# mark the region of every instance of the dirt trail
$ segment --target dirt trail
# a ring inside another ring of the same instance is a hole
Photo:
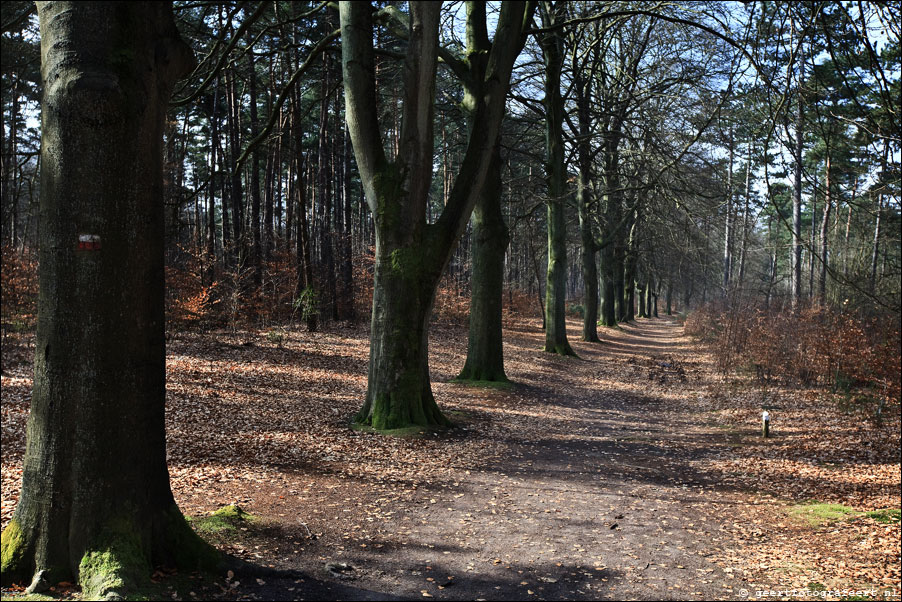
[[[704,464],[729,452],[729,433],[704,425],[699,402],[711,375],[706,356],[691,347],[676,322],[661,317],[602,332],[603,344],[578,342],[579,322],[567,323],[578,359],[542,353],[543,334],[536,320],[512,320],[505,328],[506,368],[514,386],[504,389],[475,388],[451,382],[464,362],[466,331],[461,327],[434,326],[430,352],[433,386],[439,405],[461,428],[416,439],[401,439],[354,431],[347,424],[365,394],[367,338],[364,328],[341,328],[315,334],[285,329],[284,340],[268,332],[174,333],[168,349],[167,435],[172,486],[182,512],[197,517],[234,502],[261,519],[231,533],[208,535],[223,550],[259,565],[294,571],[295,578],[271,577],[181,583],[170,597],[269,600],[312,599],[661,599],[741,599],[741,573],[724,559],[737,556],[728,527],[756,497],[714,481]],[[31,346],[23,337],[15,365],[3,378],[3,523],[7,521],[18,498],[31,377]]]
[[[313,335],[298,328],[214,332],[172,331],[167,352],[167,448],[172,489],[181,511],[198,519],[232,502],[259,518],[225,532],[202,534],[222,550],[259,566],[289,571],[292,577],[255,574],[214,580],[185,574],[161,580],[164,599],[277,600],[363,600],[440,598],[449,600],[742,599],[760,589],[879,587],[898,593],[899,526],[864,516],[864,511],[898,507],[898,414],[880,427],[863,423],[850,430],[848,415],[816,391],[783,391],[777,434],[765,442],[757,433],[760,394],[713,373],[709,356],[692,345],[671,319],[643,319],[615,330],[602,329],[603,344],[580,343],[578,320],[567,321],[571,342],[580,359],[542,353],[543,335],[538,320],[510,317],[505,327],[505,363],[513,387],[485,389],[452,382],[465,360],[466,328],[439,323],[432,326],[430,353],[433,389],[440,407],[460,428],[410,439],[351,430],[349,423],[365,395],[368,338],[365,326],[329,325]],[[7,524],[19,497],[32,372],[33,332],[6,337],[2,381],[2,498],[0,526]],[[810,498],[856,505],[855,517],[814,527],[793,514]]]
[[[352,510],[371,494],[364,482],[335,481],[330,499],[346,501],[345,515],[325,527],[320,539],[306,542],[306,552],[279,566],[299,569],[309,576],[301,580],[270,580],[263,585],[244,584],[238,597],[262,599],[309,597],[352,599],[416,598],[465,599],[717,599],[742,597],[740,579],[718,561],[728,543],[722,530],[725,510],[742,498],[742,493],[727,491],[696,468],[697,463],[718,454],[726,440],[722,432],[696,424],[697,417],[686,409],[703,386],[707,371],[676,323],[664,318],[647,320],[604,334],[604,344],[573,343],[580,359],[559,357],[539,352],[541,333],[528,326],[507,329],[508,376],[517,384],[509,391],[489,391],[440,382],[451,375],[434,374],[438,402],[459,396],[472,396],[462,413],[451,412],[465,427],[476,431],[488,421],[504,421],[494,433],[500,453],[482,466],[452,466],[440,480],[405,489],[407,495],[375,501],[388,527],[367,533],[367,517]],[[277,513],[262,506],[265,499],[278,496],[264,488],[253,499],[252,510],[265,515]],[[322,581],[325,565],[337,562],[350,566],[340,576]],[[470,435],[460,430],[447,445],[465,445]],[[303,532],[285,529],[275,537],[303,537]]]

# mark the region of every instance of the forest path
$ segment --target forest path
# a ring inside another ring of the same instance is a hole
[[[696,350],[671,318],[642,319],[617,329],[601,329],[602,344],[578,341],[579,320],[568,320],[569,339],[580,358],[566,358],[540,351],[545,338],[537,319],[512,319],[505,325],[505,357],[510,389],[488,389],[452,383],[465,358],[466,330],[460,326],[433,325],[430,349],[433,388],[439,405],[461,428],[409,440],[350,430],[348,422],[365,395],[368,342],[365,328],[338,326],[313,334],[293,329],[172,333],[167,355],[167,436],[171,483],[182,512],[197,517],[234,502],[260,519],[229,532],[204,535],[225,551],[260,565],[293,571],[296,578],[266,576],[170,585],[172,599],[277,600],[308,599],[378,600],[383,599],[705,599],[742,598],[740,576],[724,559],[733,556],[728,519],[755,499],[716,481],[704,464],[730,452],[731,432],[708,426],[700,402],[712,377],[708,356]],[[18,500],[33,348],[26,336],[15,350],[16,365],[3,378],[3,524]]]
[[[742,597],[740,579],[720,560],[728,543],[722,522],[727,507],[745,500],[742,493],[722,488],[697,466],[718,454],[729,441],[723,432],[697,423],[689,408],[708,378],[708,366],[673,319],[644,319],[616,330],[602,329],[603,344],[574,341],[578,322],[570,320],[571,341],[580,358],[565,358],[541,352],[543,333],[532,324],[506,327],[505,350],[509,376],[515,384],[511,390],[487,390],[447,382],[454,376],[441,366],[461,366],[445,357],[447,345],[433,343],[433,368],[437,400],[466,430],[436,444],[451,456],[440,477],[394,484],[395,495],[368,496],[366,480],[333,484],[337,491],[319,503],[348,506],[322,529],[322,540],[311,543],[292,565],[314,578],[298,583],[272,581],[243,588],[243,595],[259,599],[290,599],[302,591],[302,596],[350,599],[406,598],[473,599],[717,599]],[[493,440],[492,455],[483,462],[454,456],[455,450],[485,436]],[[338,562],[349,565],[341,583],[322,582],[323,566]],[[371,529],[374,520],[387,523]]]

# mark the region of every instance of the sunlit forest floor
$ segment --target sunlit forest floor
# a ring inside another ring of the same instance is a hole
[[[368,342],[365,328],[334,326],[315,334],[296,329],[171,333],[168,347],[167,436],[172,485],[180,507],[206,538],[226,552],[264,566],[295,572],[250,580],[226,575],[215,581],[155,574],[173,599],[550,599],[738,599],[759,597],[762,591],[801,589],[792,599],[840,599],[850,595],[828,590],[869,590],[878,599],[898,599],[900,587],[900,425],[898,405],[886,408],[877,422],[871,409],[821,391],[782,388],[744,375],[724,377],[714,372],[710,355],[687,338],[676,321],[661,317],[602,332],[602,345],[578,342],[579,322],[570,320],[570,339],[580,359],[541,353],[543,334],[537,320],[511,319],[504,334],[509,388],[476,388],[452,382],[465,359],[466,329],[436,324],[432,331],[430,356],[434,396],[459,429],[402,439],[351,430],[349,421],[365,397]],[[2,524],[6,526],[18,498],[31,377],[31,335],[8,333],[4,340],[2,390]],[[215,527],[202,517],[233,503],[254,517]],[[772,415],[772,438],[763,439],[759,430],[762,406]],[[63,586],[62,596],[77,595]]]

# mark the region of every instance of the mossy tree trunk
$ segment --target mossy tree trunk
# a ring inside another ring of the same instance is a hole
[[[426,208],[432,177],[433,155],[433,122],[440,4],[428,2],[411,2],[409,17],[390,5],[378,13],[398,36],[407,41],[399,154],[391,163],[385,155],[377,111],[373,39],[373,7],[367,2],[344,2],[339,6],[342,40],[342,54],[347,124],[368,204],[375,218],[376,260],[367,397],[355,421],[383,431],[416,426],[444,426],[448,424],[432,397],[428,366],[428,324],[439,279],[483,189],[502,120],[512,67],[521,46],[527,8],[526,2],[503,2],[493,43],[484,57],[485,67],[479,87],[483,92],[473,111],[471,132],[463,160],[442,214],[434,224],[426,223]],[[469,74],[465,60],[446,52],[442,57],[457,73]],[[485,30],[485,7],[478,29]],[[480,11],[470,12],[468,18],[479,19]]]
[[[508,382],[504,369],[502,330],[502,317],[504,270],[504,257],[509,241],[509,232],[501,210],[502,187],[500,146],[496,145],[481,196],[474,209],[472,222],[473,230],[471,291],[468,345],[466,362],[458,378],[466,380],[479,381]]]
[[[472,222],[473,232],[471,293],[467,358],[458,379],[476,381],[507,382],[504,366],[502,330],[504,259],[510,237],[502,212],[502,165],[499,134],[491,158],[482,191],[474,209]],[[472,135],[479,104],[484,101],[483,86],[491,44],[485,28],[485,2],[467,2],[467,59],[465,66],[452,60],[448,61],[463,83],[465,91],[463,108],[468,117],[468,126]],[[525,36],[521,36],[520,46],[525,42]]]
[[[563,63],[563,39],[557,24],[563,19],[563,2],[544,2],[542,6],[543,26],[547,28],[540,39],[545,67],[545,95],[546,155],[545,160],[548,191],[547,214],[548,261],[546,278],[545,327],[546,338],[544,351],[565,355],[576,355],[568,341],[566,331],[566,288],[567,266],[566,229],[565,215],[567,190],[567,176],[564,155],[563,132],[563,118],[564,106],[561,90],[561,75]]]
[[[153,564],[168,564],[186,570],[215,565],[220,557],[194,534],[179,512],[170,489],[165,447],[164,210],[162,191],[162,136],[168,99],[174,82],[190,71],[194,56],[177,34],[169,3],[39,2],[42,51],[42,151],[39,297],[34,387],[28,424],[21,499],[2,537],[2,583],[32,579],[32,590],[40,591],[60,581],[78,579],[86,599],[114,596],[149,578]]]
[[[377,219],[375,281],[379,284],[374,288],[367,397],[355,420],[379,430],[397,429],[414,425],[429,426],[446,426],[450,424],[440,411],[431,392],[428,364],[428,326],[436,287],[441,275],[441,267],[432,256],[434,252],[421,236],[386,237]]]

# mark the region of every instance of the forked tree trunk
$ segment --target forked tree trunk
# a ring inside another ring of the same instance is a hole
[[[190,570],[219,563],[219,555],[196,536],[177,509],[170,487],[166,459],[164,414],[165,382],[162,139],[164,119],[172,84],[191,69],[192,52],[179,38],[168,3],[40,2],[39,11],[43,62],[40,287],[33,396],[28,426],[22,495],[13,517],[2,536],[2,583],[33,577],[36,592],[77,576],[86,600],[115,595],[150,577],[152,565],[163,563]]]
[[[355,421],[378,430],[447,425],[432,396],[428,367],[428,324],[439,279],[481,193],[496,144],[513,65],[520,48],[527,3],[503,2],[493,43],[485,59],[487,67],[473,118],[473,126],[461,167],[442,214],[435,223],[426,224],[426,205],[432,180],[434,95],[440,6],[429,2],[411,2],[409,20],[396,9],[387,11],[409,43],[404,64],[403,116],[397,155],[391,162],[386,156],[376,108],[372,8],[368,2],[340,3],[343,68],[347,123],[368,204],[375,218],[376,260],[367,397]],[[449,55],[446,60],[456,70],[464,69],[461,60]]]

